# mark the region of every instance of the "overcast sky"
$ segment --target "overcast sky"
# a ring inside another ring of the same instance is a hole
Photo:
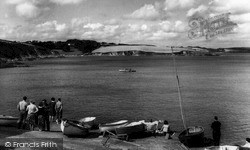
[[[0,39],[23,41],[30,40],[40,40],[44,41],[51,40],[65,40],[74,38],[79,39],[90,39],[99,41],[129,43],[142,43],[162,45],[175,45],[180,46],[195,45],[213,47],[250,46],[250,0],[157,0],[0,0]],[[231,12],[230,19],[239,25],[232,32],[217,36],[207,41],[204,36],[197,39],[189,39],[187,35],[189,29],[188,22],[191,16],[198,15],[205,17],[209,17],[227,12]]]

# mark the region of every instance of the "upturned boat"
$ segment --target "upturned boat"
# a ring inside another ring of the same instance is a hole
[[[127,124],[127,125],[116,128],[116,134],[126,134],[128,135],[136,133],[144,132],[146,129],[145,130],[145,125],[141,122],[134,122]]]
[[[78,121],[84,125],[86,125],[90,126],[91,129],[94,125],[94,122],[96,118],[97,117],[86,117],[81,119]]]
[[[188,127],[186,130],[182,131],[178,137],[180,142],[184,144],[185,146],[192,147],[200,146],[204,145],[204,131],[203,127],[199,126],[194,126],[196,127]]]
[[[89,132],[89,127],[87,127],[83,125],[78,121],[63,120],[61,123],[61,129],[64,135],[69,136],[84,136],[88,134]]]
[[[120,120],[120,121],[109,123],[104,124],[100,124],[99,127],[100,132],[110,131],[114,131],[116,128],[124,126],[128,124],[128,120]]]
[[[19,118],[17,117],[2,115],[0,115],[0,126],[16,126]]]

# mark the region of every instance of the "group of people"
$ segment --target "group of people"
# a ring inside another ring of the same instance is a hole
[[[39,131],[45,131],[45,129],[48,131],[50,131],[50,122],[52,122],[56,121],[58,123],[57,124],[61,122],[62,116],[62,112],[63,106],[61,100],[61,98],[58,98],[57,102],[56,102],[54,97],[52,97],[50,102],[48,104],[46,99],[44,99],[40,102],[39,102],[38,106],[34,104],[36,103],[35,102],[31,100],[28,104],[27,99],[27,98],[28,97],[24,96],[22,101],[19,102],[17,106],[19,113],[18,129],[25,129],[26,123],[28,123],[30,130],[34,130],[35,126],[39,128]]]

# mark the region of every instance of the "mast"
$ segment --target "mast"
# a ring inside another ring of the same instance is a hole
[[[180,83],[178,75],[178,73],[176,65],[175,55],[173,51],[173,47],[171,46],[173,60],[175,71],[176,78],[177,80],[178,94],[179,99],[179,103],[181,114],[183,125],[186,131],[186,124],[183,112],[182,103],[182,99],[180,87]]]

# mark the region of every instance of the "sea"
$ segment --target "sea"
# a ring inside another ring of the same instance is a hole
[[[125,119],[131,121],[148,120],[167,120],[170,124],[172,129],[178,132],[184,129],[181,116],[180,103],[178,96],[177,80],[175,70],[176,69],[180,84],[180,89],[182,98],[181,102],[186,126],[203,126],[205,130],[205,136],[211,139],[212,135],[211,124],[215,115],[218,116],[219,120],[222,124],[222,133],[221,142],[225,144],[231,144],[244,141],[246,137],[250,137],[250,54],[228,54],[221,56],[176,56],[176,68],[174,66],[173,56],[117,56],[113,57],[107,56],[94,56],[74,57],[47,59],[38,60],[27,62],[31,67],[0,69],[0,114],[18,116],[17,103],[25,96],[34,101],[38,104],[43,99],[50,101],[51,97],[61,98],[63,103],[63,118],[79,120],[78,119],[90,116],[97,117],[96,123],[106,123]],[[118,72],[124,68],[131,68],[136,70],[136,72]]]

